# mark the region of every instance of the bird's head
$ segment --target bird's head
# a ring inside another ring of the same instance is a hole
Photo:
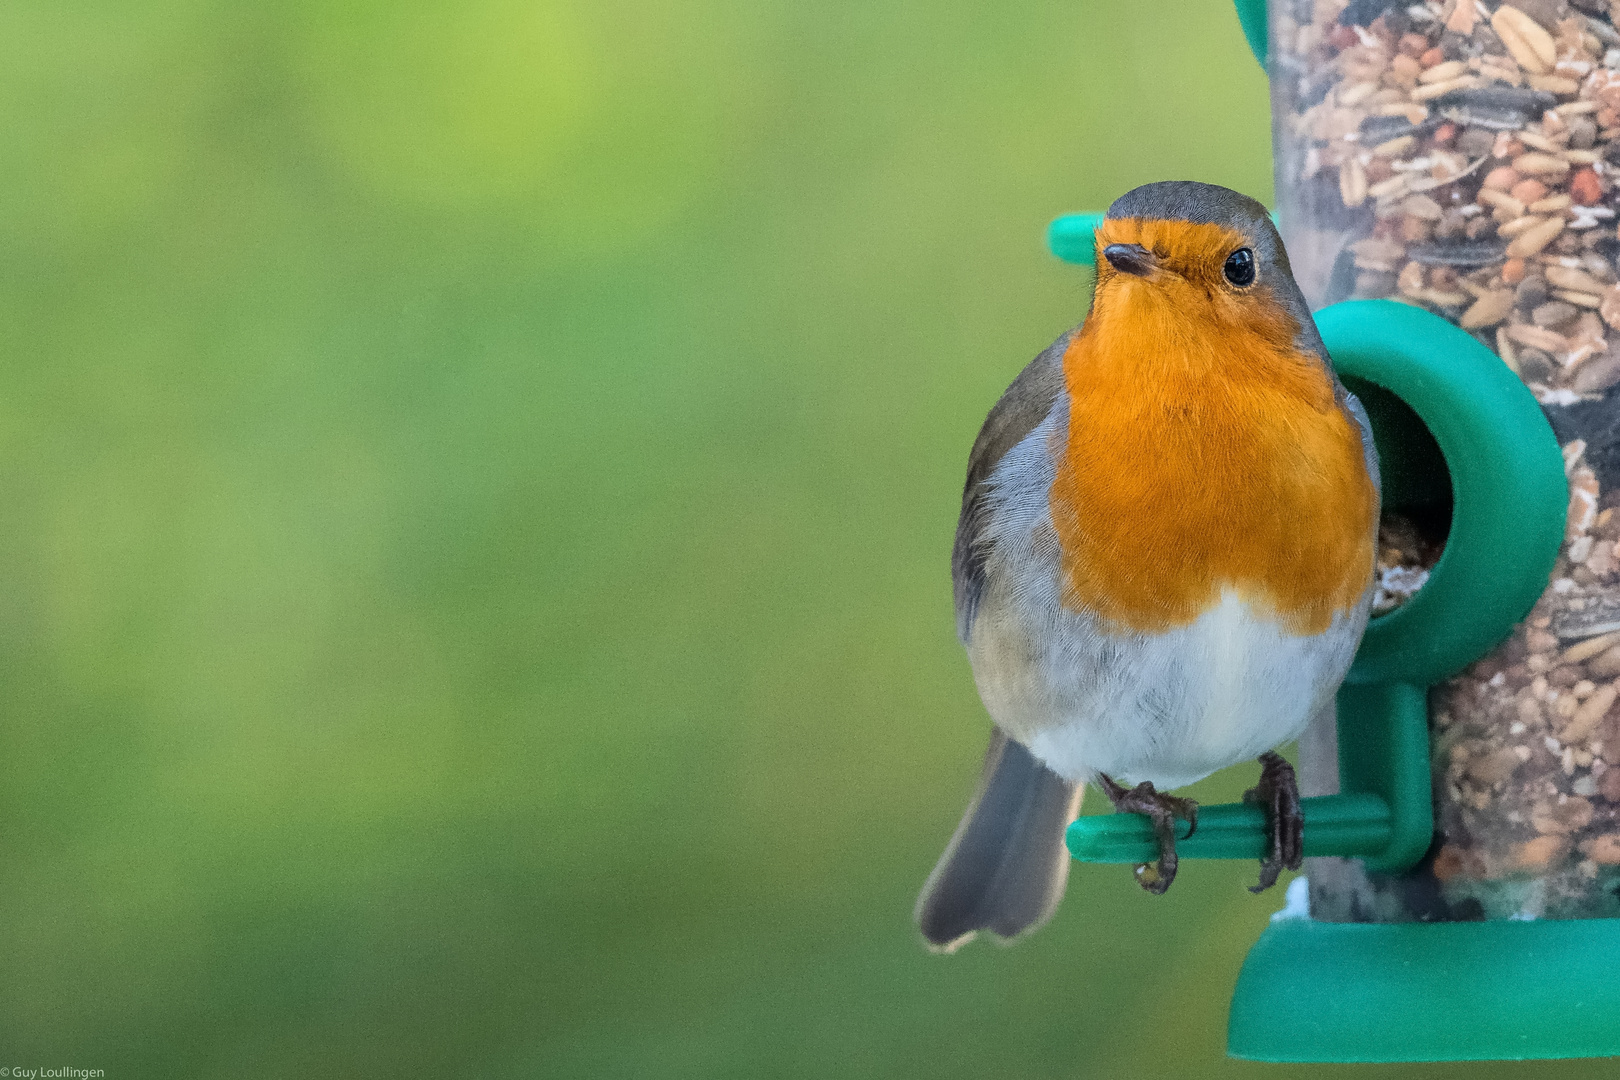
[[[1277,346],[1322,354],[1306,302],[1293,278],[1284,246],[1264,207],[1253,199],[1223,187],[1188,181],[1171,181],[1140,186],[1114,201],[1096,232],[1097,270],[1094,314],[1160,332],[1176,327],[1256,334]]]

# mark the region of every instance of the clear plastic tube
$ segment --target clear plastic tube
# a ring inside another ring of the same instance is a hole
[[[1402,879],[1375,879],[1339,859],[1312,861],[1312,907],[1317,918],[1378,920],[1620,916],[1620,388],[1620,242],[1614,206],[1620,201],[1620,13],[1605,0],[1434,0],[1413,4],[1358,0],[1271,0],[1269,31],[1277,191],[1282,230],[1298,280],[1314,308],[1350,298],[1387,297],[1434,311],[1476,336],[1519,376],[1542,403],[1563,448],[1572,493],[1564,545],[1547,591],[1505,644],[1430,694],[1437,841],[1420,867]],[[1445,517],[1387,508],[1381,555],[1382,607],[1393,607],[1418,586],[1444,540]]]

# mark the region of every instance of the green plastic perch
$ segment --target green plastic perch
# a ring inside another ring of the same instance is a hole
[[[1387,801],[1375,795],[1362,794],[1305,799],[1308,821],[1307,852],[1312,855],[1355,855],[1362,851],[1387,849],[1393,833],[1392,811]],[[1225,804],[1200,808],[1196,833],[1191,838],[1177,840],[1177,851],[1183,858],[1260,859],[1266,855],[1264,811],[1256,804]],[[1068,841],[1072,855],[1080,861],[1108,863],[1143,863],[1158,859],[1158,845],[1142,817],[1130,814],[1105,814],[1092,817],[1093,827],[1069,833]]]
[[[1078,213],[1059,216],[1049,224],[1047,238],[1049,250],[1062,260],[1080,265],[1095,266],[1095,231],[1105,218],[1103,213]],[[1276,214],[1272,213],[1272,220],[1276,223]]]

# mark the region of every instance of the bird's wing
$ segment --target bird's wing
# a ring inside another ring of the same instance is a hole
[[[965,644],[969,637],[975,609],[982,594],[988,553],[984,534],[987,523],[987,481],[1001,459],[1048,416],[1065,384],[1061,359],[1075,331],[1064,334],[1023,369],[990,412],[971,450],[959,521],[955,537],[952,560],[955,606],[959,636]]]

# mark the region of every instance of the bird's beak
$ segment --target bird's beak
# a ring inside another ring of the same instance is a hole
[[[1104,247],[1103,255],[1115,270],[1139,277],[1148,277],[1158,266],[1157,259],[1149,250],[1138,244],[1122,244],[1116,243]]]

